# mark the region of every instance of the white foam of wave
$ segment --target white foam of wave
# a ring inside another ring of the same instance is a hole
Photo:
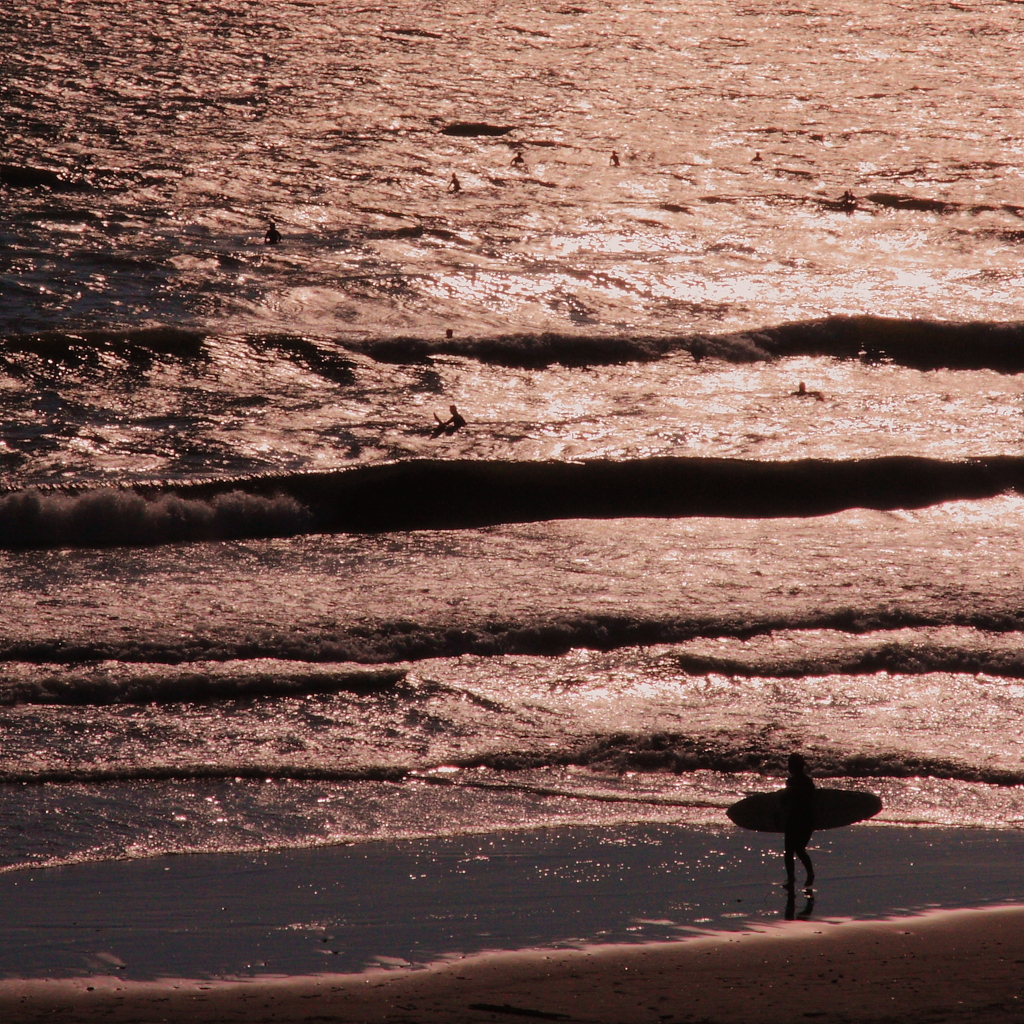
[[[261,497],[234,491],[205,500],[194,500],[166,494],[149,501],[137,493],[106,488],[79,494],[46,493],[34,488],[0,497],[0,540],[7,547],[74,545],[149,544],[246,536],[280,536],[297,532],[309,519],[308,513],[295,499],[283,496]]]

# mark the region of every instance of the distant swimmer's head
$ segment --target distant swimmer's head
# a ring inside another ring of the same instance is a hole
[[[806,387],[805,382],[801,381],[798,384],[797,394],[802,395],[806,394]]]
[[[788,763],[789,771],[793,774],[804,774],[806,769],[806,760],[798,753],[793,753],[789,756]]]

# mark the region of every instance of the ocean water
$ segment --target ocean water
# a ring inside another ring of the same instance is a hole
[[[777,788],[791,750],[803,750],[816,776],[881,794],[888,825],[1020,829],[1024,823],[1024,269],[1024,122],[1019,103],[1022,4],[555,2],[544,4],[44,0],[1,10],[0,258],[0,869],[14,869],[191,851],[248,851],[565,826],[726,825],[724,808],[747,792]],[[469,423],[453,435],[433,430],[453,403]],[[282,242],[263,244],[271,220]]]

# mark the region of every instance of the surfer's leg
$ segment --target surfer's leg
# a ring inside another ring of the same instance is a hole
[[[784,854],[784,860],[787,878],[786,885],[791,889],[794,887],[795,881],[794,845],[792,841],[792,837],[787,834],[785,843]]]
[[[806,880],[805,885],[808,886],[812,885],[815,877],[811,859],[805,849],[799,849],[797,853],[806,870]]]
[[[794,844],[796,854],[800,859],[806,870],[806,886],[812,885],[815,877],[811,859],[807,852],[806,847],[810,840],[813,833],[813,829],[808,829],[800,834],[796,839]]]
[[[807,872],[806,885],[812,885],[814,878],[814,872],[811,860],[806,850],[807,843],[811,840],[812,830],[801,828],[785,832],[785,851],[784,855],[787,877],[787,885],[792,887],[795,883],[795,857],[799,857]]]

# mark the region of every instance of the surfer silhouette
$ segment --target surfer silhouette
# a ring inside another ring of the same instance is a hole
[[[266,245],[278,245],[281,241],[282,237],[276,228],[276,225],[274,221],[270,221],[269,226],[265,234],[264,241]]]
[[[786,887],[793,890],[795,883],[795,858],[799,858],[806,870],[806,887],[810,887],[814,880],[814,869],[806,848],[815,827],[815,784],[806,771],[806,762],[800,754],[794,753],[789,756],[788,766],[790,774],[782,797],[784,813],[784,834],[785,838],[784,857],[787,878]]]
[[[620,159],[617,151],[613,150],[611,154],[610,161],[610,165],[616,167],[620,167]]]
[[[461,185],[455,173],[453,173],[447,189],[448,193],[456,194],[461,191]]]
[[[517,152],[512,159],[510,166],[517,167],[525,167],[525,161],[521,152]]]
[[[824,395],[821,391],[815,390],[807,390],[805,382],[800,381],[797,390],[791,393],[791,396],[804,398],[805,397],[813,398],[818,401],[824,401]]]
[[[458,411],[455,405],[449,406],[450,419],[443,421],[434,413],[437,424],[433,432],[433,436],[437,437],[443,434],[450,436],[466,425],[466,421]]]

